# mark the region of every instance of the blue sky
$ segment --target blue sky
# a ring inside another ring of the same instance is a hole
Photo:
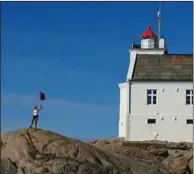
[[[119,92],[118,83],[125,81],[129,63],[129,55],[128,50],[132,42],[140,42],[140,36],[146,29],[148,25],[151,25],[154,31],[157,32],[157,21],[156,17],[159,4],[158,2],[4,2],[2,6],[2,30],[2,46],[1,50],[2,62],[2,96],[1,100],[2,104],[2,130],[12,130],[29,126],[30,122],[33,105],[39,103],[38,94],[40,90],[46,91],[47,99],[44,104],[44,108],[40,114],[39,127],[59,132],[64,135],[83,139],[105,137],[113,137],[117,136],[118,124]],[[192,19],[192,2],[163,2],[161,34],[167,38],[168,51],[172,53],[192,53],[192,32],[193,28]]]

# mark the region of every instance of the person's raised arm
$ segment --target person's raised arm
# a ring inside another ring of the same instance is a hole
[[[42,104],[40,104],[40,106],[39,110],[42,110]]]

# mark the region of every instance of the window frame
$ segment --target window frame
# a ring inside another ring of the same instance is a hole
[[[193,124],[193,119],[187,119],[186,122],[186,124]]]
[[[156,105],[157,103],[157,89],[147,89],[147,105]]]
[[[156,124],[156,119],[152,118],[151,119],[147,119],[147,124]]]
[[[193,89],[186,89],[185,94],[185,101],[186,105],[193,105]]]

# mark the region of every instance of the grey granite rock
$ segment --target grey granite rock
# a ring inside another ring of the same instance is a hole
[[[190,174],[193,170],[192,160],[193,162],[193,154],[192,143],[178,143],[155,141],[131,142],[116,138],[100,140],[95,140],[88,142],[83,142],[54,133],[53,132],[39,129],[37,130],[33,129],[23,129],[7,132],[2,135],[2,141],[4,145],[2,149],[1,158],[1,173],[4,174],[140,174],[144,173],[149,174],[186,173]]]

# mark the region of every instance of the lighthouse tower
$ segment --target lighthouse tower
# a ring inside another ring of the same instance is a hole
[[[159,36],[155,34],[152,30],[151,26],[148,26],[148,27],[145,32],[142,33],[140,37],[141,38],[141,42],[140,44],[132,43],[130,51],[130,53],[138,52],[136,53],[140,54],[163,54],[167,51],[166,48],[165,38]]]
[[[140,36],[140,44],[133,43],[129,51],[130,62],[127,75],[125,82],[119,84],[120,97],[118,134],[118,136],[131,141],[157,140],[178,142],[183,141],[193,142],[193,136],[192,132],[193,128],[193,82],[193,54],[168,54],[166,47],[165,39],[161,37],[159,31],[157,35],[153,32],[151,26],[148,27]]]
[[[127,75],[127,80],[131,80],[137,56],[138,55],[162,55],[166,53],[167,53],[167,51],[165,41],[166,43],[165,38],[157,36],[152,30],[151,26],[147,26],[149,27],[141,34],[140,39],[141,37],[141,42],[140,44],[132,43],[130,50],[129,48],[130,58],[130,62]]]
[[[151,49],[158,48],[158,38],[156,34],[152,31],[151,26],[148,26],[147,30],[141,35],[141,48],[144,49]]]

